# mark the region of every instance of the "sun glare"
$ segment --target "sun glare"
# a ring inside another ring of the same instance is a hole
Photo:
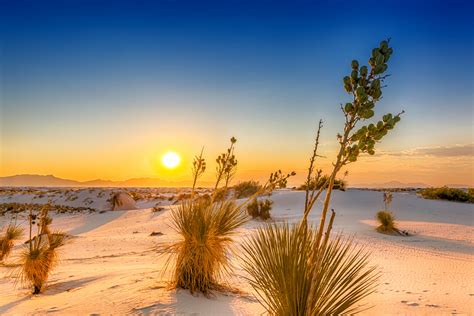
[[[165,167],[169,169],[172,169],[178,166],[180,162],[180,157],[177,153],[173,152],[167,152],[162,158],[162,162]]]

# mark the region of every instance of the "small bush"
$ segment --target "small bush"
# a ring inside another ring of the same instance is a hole
[[[1,237],[0,235],[0,262],[1,262],[8,257],[12,250],[14,245],[14,242],[18,240],[22,237],[23,233],[23,229],[21,227],[11,224],[7,227],[7,228],[5,232]]]
[[[57,250],[65,243],[66,234],[59,232],[51,233],[49,227],[52,221],[48,215],[49,208],[46,205],[42,210],[39,217],[30,212],[29,220],[30,230],[29,240],[25,246],[20,256],[20,266],[18,270],[18,281],[25,285],[30,285],[33,289],[33,294],[39,294],[42,290],[44,285],[48,278],[51,271],[57,264],[59,259]],[[37,231],[36,236],[32,237],[32,228],[37,224]],[[39,221],[38,226],[36,221]]]
[[[328,241],[327,246],[321,244],[317,247],[317,231],[311,227],[304,231],[299,224],[292,226],[286,223],[267,225],[259,229],[243,242],[243,268],[250,276],[249,282],[256,292],[262,305],[269,315],[348,315],[360,312],[361,308],[355,304],[374,291],[379,275],[375,272],[375,268],[369,265],[367,253],[354,245],[351,241],[343,239],[339,236]]]
[[[258,201],[255,197],[247,206],[247,211],[250,216],[255,219],[255,218],[259,218],[263,220],[267,220],[267,219],[271,218],[270,213],[270,212],[272,208],[273,201],[266,199],[262,201]]]
[[[427,188],[420,191],[419,193],[423,198],[428,199],[432,199],[452,201],[474,203],[474,193],[472,189],[467,190],[467,192],[461,189],[451,188],[445,186],[438,188]]]
[[[325,175],[316,180],[318,181],[314,180],[311,181],[308,189],[311,190],[320,190],[324,185],[326,190],[328,184],[327,182],[329,176]],[[346,191],[347,183],[342,179],[335,179],[333,189],[336,190]],[[306,190],[307,188],[306,182],[299,187],[298,186],[298,190]]]
[[[376,228],[378,232],[387,233],[392,233],[398,231],[395,227],[395,218],[391,212],[387,211],[379,211],[376,216],[376,218],[380,225]]]
[[[214,201],[223,201],[227,199],[229,194],[229,190],[227,187],[223,187],[221,188],[217,188],[214,192],[213,197]]]
[[[239,199],[249,197],[255,194],[261,189],[261,185],[256,181],[250,180],[252,181],[247,181],[241,182],[233,187],[234,191],[235,198]]]
[[[167,251],[174,255],[169,259],[174,261],[174,274],[172,280],[173,286],[178,288],[189,289],[191,293],[200,292],[206,295],[213,290],[219,289],[219,282],[230,270],[228,255],[233,236],[238,228],[246,222],[246,216],[233,200],[224,201],[220,203],[211,203],[205,200],[197,200],[195,201],[186,201],[178,207],[172,210],[171,219],[174,229],[181,235],[181,239],[168,247]]]

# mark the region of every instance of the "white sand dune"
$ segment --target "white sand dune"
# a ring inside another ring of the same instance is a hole
[[[166,289],[166,275],[162,276],[162,270],[167,257],[160,255],[156,248],[177,238],[176,233],[169,227],[170,201],[161,201],[164,211],[154,212],[150,209],[157,201],[140,201],[136,204],[144,209],[121,211],[108,211],[104,213],[70,214],[55,215],[53,227],[67,231],[74,236],[62,250],[62,263],[52,274],[45,292],[38,296],[32,296],[29,289],[14,286],[15,279],[10,275],[12,268],[0,266],[0,314],[13,315],[54,313],[64,315],[115,314],[154,315],[158,314],[209,315],[256,315],[264,312],[246,281],[238,259],[234,257],[235,275],[227,282],[232,286],[239,289],[241,293],[216,294],[212,297],[192,296],[187,292]],[[429,315],[474,314],[474,210],[472,205],[448,202],[424,200],[413,194],[395,192],[392,210],[399,220],[399,227],[414,233],[413,237],[403,237],[383,235],[374,231],[374,218],[376,211],[382,207],[382,192],[350,190],[335,193],[332,207],[337,211],[335,230],[343,232],[372,252],[371,262],[379,267],[382,277],[378,290],[363,303],[373,307],[362,314],[369,315]],[[301,217],[304,193],[284,190],[273,193],[274,207],[272,213],[274,221],[296,221]],[[97,197],[97,191],[82,190],[80,194],[82,200],[90,198],[93,205],[105,205],[106,197]],[[264,223],[259,221],[250,221],[241,231],[240,236],[247,235]],[[23,196],[10,198],[2,196],[0,200],[32,202]],[[311,215],[312,222],[320,218],[316,209]],[[8,224],[9,217],[0,217],[0,225]],[[153,232],[162,232],[161,236],[149,236]],[[22,246],[16,246],[14,251],[15,255]],[[58,197],[56,203],[60,203],[62,198]]]

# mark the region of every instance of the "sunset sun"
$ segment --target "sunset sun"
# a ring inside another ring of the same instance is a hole
[[[173,152],[167,152],[162,158],[162,163],[166,168],[171,169],[172,169],[178,166],[181,160],[180,156],[177,153]]]

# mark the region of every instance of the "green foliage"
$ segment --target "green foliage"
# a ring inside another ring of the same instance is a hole
[[[257,193],[263,187],[257,181],[249,180],[251,181],[246,181],[238,183],[238,184],[233,187],[234,191],[234,194],[235,198],[239,199],[248,197],[253,195]]]
[[[267,219],[271,218],[270,212],[272,208],[273,203],[274,202],[268,199],[262,200],[259,201],[256,197],[247,205],[247,213],[253,218],[259,218],[263,220],[267,220]]]
[[[232,199],[219,203],[214,203],[204,200],[186,201],[177,208],[173,209],[171,216],[172,225],[182,238],[167,248],[173,253],[174,265],[173,286],[178,288],[189,289],[191,293],[200,292],[207,295],[212,291],[219,288],[218,282],[229,272],[228,250],[232,242],[232,237],[238,228],[246,222],[246,216]]]
[[[427,188],[420,191],[419,193],[423,198],[430,199],[446,200],[450,201],[463,202],[474,203],[474,190],[469,188],[467,192],[461,189],[451,188],[445,186],[438,188]]]
[[[376,218],[380,225],[375,229],[379,232],[386,233],[391,233],[398,232],[398,230],[395,226],[395,218],[393,214],[391,212],[387,211],[380,211],[376,214]]]
[[[304,214],[301,222],[291,228],[287,224],[267,226],[258,230],[257,234],[244,243],[244,267],[250,276],[249,282],[257,292],[268,313],[274,315],[328,315],[351,314],[361,311],[354,305],[374,291],[378,277],[374,269],[368,266],[367,254],[360,249],[355,249],[350,242],[343,241],[340,236],[334,239],[330,237],[335,214],[333,210],[328,224],[326,221],[331,199],[331,195],[338,172],[346,165],[355,162],[360,154],[365,153],[371,155],[375,154],[375,144],[383,138],[400,120],[402,112],[397,115],[385,114],[380,121],[357,128],[357,123],[366,121],[374,116],[374,107],[381,97],[387,64],[393,51],[389,46],[387,41],[382,41],[379,46],[373,50],[369,62],[370,67],[360,66],[357,60],[352,61],[350,75],[343,78],[345,90],[352,95],[352,101],[341,106],[345,119],[344,132],[337,135],[340,146],[332,172],[325,183],[321,184],[319,190],[316,189],[322,171],[315,168],[320,132],[322,125],[320,121],[308,170]],[[307,219],[309,214],[322,192],[327,186],[318,229],[314,229],[308,225]],[[314,189],[310,189],[311,182],[315,182]]]
[[[310,184],[309,186],[305,183],[298,187],[298,190],[306,190],[307,188],[310,190],[314,190],[327,189],[329,182],[329,176],[327,175],[323,175],[325,176],[320,177],[310,180]],[[347,182],[342,179],[335,179],[333,189],[338,190],[345,191],[347,186]]]
[[[389,45],[389,40],[380,42],[379,47],[372,50],[372,55],[369,60],[370,72],[366,66],[359,67],[358,61],[354,60],[351,65],[352,70],[350,76],[347,76],[343,79],[345,90],[353,96],[353,101],[345,104],[342,109],[346,117],[346,132],[352,130],[357,122],[366,120],[373,117],[375,104],[381,99],[383,84],[388,75],[384,75],[388,67],[387,63],[393,53],[393,49]],[[396,115],[389,113],[385,115],[376,123],[372,123],[361,127],[351,134],[339,135],[339,141],[345,144],[343,151],[343,164],[355,162],[361,153],[375,154],[375,144],[381,140],[399,121],[403,110],[400,114]]]
[[[287,224],[272,224],[258,230],[256,234],[244,241],[243,246],[244,251],[243,266],[250,276],[249,282],[255,290],[267,312],[271,315],[329,315],[352,314],[359,312],[360,308],[352,306],[374,291],[378,276],[373,267],[369,267],[367,253],[356,247],[348,240],[344,240],[339,236],[331,241],[326,245],[317,245],[317,235],[315,230],[311,228],[303,230],[301,225],[296,225],[291,227]]]

